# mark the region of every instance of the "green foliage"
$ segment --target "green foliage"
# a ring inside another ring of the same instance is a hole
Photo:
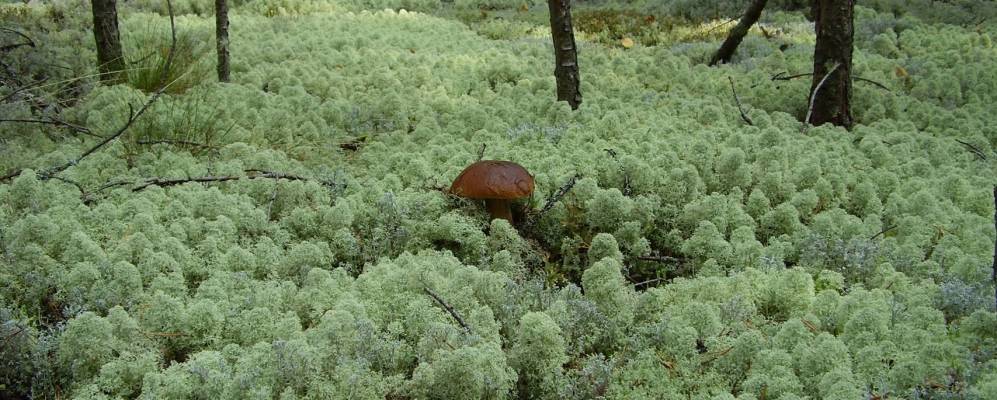
[[[952,24],[970,12],[948,3],[874,1],[857,10],[855,73],[890,87],[890,92],[855,82],[857,125],[852,132],[818,126],[801,135],[798,121],[808,80],[771,80],[773,74],[811,69],[812,27],[800,13],[777,11],[803,2],[777,1],[762,23],[767,33],[751,32],[731,65],[719,69],[700,66],[725,32],[716,18],[740,14],[744,2],[711,1],[617,4],[624,12],[578,8],[585,103],[579,113],[552,99],[545,7],[541,3],[504,1],[447,5],[433,1],[253,1],[232,3],[233,84],[186,80],[210,65],[210,3],[177,2],[184,51],[176,71],[191,67],[172,94],[164,95],[126,135],[59,174],[90,192],[38,172],[89,150],[97,139],[70,141],[38,135],[38,128],[4,125],[0,171],[33,166],[0,188],[0,396],[169,399],[604,398],[811,399],[993,397],[995,325],[988,271],[993,243],[993,162],[980,160],[956,139],[987,151],[995,145],[992,23],[966,29]],[[477,156],[484,143],[486,158],[516,160],[536,176],[535,198],[522,203],[531,229],[488,218],[475,202],[456,199],[440,190]],[[44,40],[46,52],[30,55],[20,48],[8,59],[19,71],[57,62],[86,67],[91,45],[85,15],[54,1],[41,6],[2,6],[3,17]],[[63,112],[102,136],[116,131],[150,91],[120,85],[84,91]],[[123,33],[132,61],[166,44],[162,10],[149,1],[123,6]],[[248,169],[285,172],[308,180],[249,179],[133,189],[142,179],[241,175]],[[730,75],[755,126],[745,126],[728,94]],[[576,174],[576,185],[541,216],[535,211]],[[4,104],[4,115],[31,116],[25,104]],[[624,35],[641,44],[625,51],[614,47]],[[439,11],[439,16],[388,10],[384,7]],[[464,23],[446,18],[457,12],[477,15]],[[163,58],[150,57],[150,77]]]
[[[126,33],[121,41],[125,52],[128,57],[128,84],[135,88],[150,93],[165,87],[164,91],[173,94],[181,94],[197,85],[206,77],[210,70],[210,64],[204,61],[209,50],[207,37],[202,28],[192,24],[186,25],[187,29],[178,30],[174,48],[168,23],[161,17],[140,14],[127,20],[121,29]],[[172,60],[167,71],[166,67],[172,50]]]

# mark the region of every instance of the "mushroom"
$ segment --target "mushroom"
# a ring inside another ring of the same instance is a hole
[[[464,169],[454,181],[450,190],[451,194],[470,199],[485,200],[487,209],[492,218],[503,218],[512,223],[512,215],[510,205],[510,200],[531,196],[534,189],[534,180],[527,170],[518,164],[509,161],[483,160],[474,163]]]

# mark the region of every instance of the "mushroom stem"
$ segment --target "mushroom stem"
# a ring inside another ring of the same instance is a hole
[[[485,199],[486,207],[490,214],[492,219],[499,218],[505,219],[511,223],[512,225],[513,221],[509,200],[501,199]]]

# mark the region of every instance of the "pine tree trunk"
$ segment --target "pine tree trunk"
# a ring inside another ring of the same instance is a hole
[[[735,27],[729,33],[725,41],[714,55],[709,64],[711,67],[721,63],[725,64],[729,62],[737,48],[750,29],[758,20],[768,0],[753,0],[746,10],[744,15]]]
[[[572,27],[570,9],[570,0],[548,0],[555,57],[555,74],[557,90],[557,100],[562,101],[567,101],[573,110],[577,108],[582,101],[582,97],[579,88],[580,83],[575,42]]]
[[[228,30],[229,23],[228,18],[228,9],[226,0],[215,0],[216,22],[216,38],[217,68],[218,80],[221,82],[230,82],[229,55],[228,43],[229,45]]]
[[[92,0],[92,11],[98,63],[98,70],[100,74],[100,79],[103,83],[112,84],[121,82],[126,79],[125,63],[119,33],[115,0]]]
[[[853,42],[854,0],[815,0],[813,11],[815,19],[816,41],[814,56],[814,72],[810,98],[812,98],[809,123],[816,126],[827,123],[850,128],[854,123],[850,108],[850,100],[852,92],[851,70],[852,66]],[[824,79],[833,68],[831,75]]]

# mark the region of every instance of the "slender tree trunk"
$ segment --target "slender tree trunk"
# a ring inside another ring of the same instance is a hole
[[[583,98],[579,90],[580,80],[577,59],[576,47],[572,27],[570,9],[570,0],[548,0],[555,57],[555,74],[557,89],[557,99],[561,101],[567,101],[573,110],[577,109]]]
[[[217,68],[218,80],[221,82],[230,82],[229,56],[229,51],[228,46],[229,42],[228,35],[228,25],[229,27],[227,0],[215,0],[216,22],[216,38]]]
[[[830,122],[835,125],[850,128],[854,123],[850,108],[852,89],[851,73],[852,67],[854,7],[856,0],[815,0],[813,11],[815,19],[816,41],[814,56],[814,71],[810,98],[812,102],[809,122],[815,126]]]
[[[108,84],[118,83],[125,80],[126,76],[123,54],[119,33],[115,0],[92,0],[92,10],[99,72],[101,81]]]
[[[758,20],[768,0],[753,0],[746,10],[744,15],[738,23],[730,32],[728,36],[721,46],[714,55],[709,64],[711,67],[721,63],[725,64],[728,63],[739,45],[750,29]]]

